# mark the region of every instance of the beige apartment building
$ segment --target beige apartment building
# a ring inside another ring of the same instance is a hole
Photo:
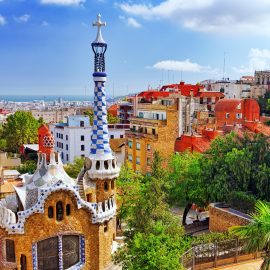
[[[69,116],[71,116],[76,115],[77,109],[73,108],[60,108],[62,109],[48,110],[31,110],[32,113],[35,118],[38,119],[42,117],[45,123],[55,123],[64,122],[65,119]]]

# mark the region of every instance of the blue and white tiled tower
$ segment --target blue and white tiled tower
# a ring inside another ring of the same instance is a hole
[[[99,178],[99,179],[108,178],[114,178],[118,176],[119,170],[116,161],[109,144],[109,140],[107,118],[106,97],[105,82],[106,84],[107,75],[105,71],[105,53],[107,49],[107,43],[103,39],[101,31],[101,27],[106,25],[106,23],[101,21],[101,15],[99,14],[97,18],[97,22],[92,24],[98,28],[97,35],[95,41],[91,44],[94,55],[94,68],[93,79],[95,84],[94,97],[94,118],[92,130],[93,130],[92,137],[91,147],[89,159],[91,164],[91,170],[88,172],[90,177]]]

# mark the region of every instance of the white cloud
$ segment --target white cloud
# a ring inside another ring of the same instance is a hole
[[[49,26],[49,23],[45,20],[40,24],[45,27]]]
[[[151,67],[153,68],[163,70],[182,71],[192,72],[203,73],[215,73],[218,71],[208,66],[203,66],[197,63],[189,61],[191,60],[189,59],[187,59],[183,61],[170,60],[166,60],[158,62]]]
[[[118,5],[123,12],[130,15],[140,17],[149,20],[167,20],[181,26],[195,31],[234,35],[238,34],[247,35],[253,34],[260,35],[270,35],[269,27],[270,21],[270,0],[258,0],[254,1],[250,0],[228,0],[224,1],[216,0],[164,0],[160,3],[155,5],[149,4],[139,4],[135,2],[123,2]]]
[[[19,17],[14,17],[14,20],[21,23],[25,23],[29,21],[30,17],[30,15],[29,14],[25,14]]]
[[[0,14],[0,26],[2,26],[6,24],[6,20],[5,17]]]
[[[74,5],[79,5],[85,2],[85,0],[40,0],[41,4],[52,4],[65,6]]]
[[[248,55],[248,65],[246,66],[243,65],[238,67],[232,67],[232,68],[235,72],[243,74],[248,73],[254,73],[255,70],[263,70],[270,69],[270,50],[267,49],[251,48]]]
[[[128,26],[135,28],[140,28],[142,25],[135,19],[131,17],[129,17],[128,19],[127,17],[127,22]]]
[[[131,17],[129,17],[121,16],[120,14],[119,19],[121,20],[129,26],[129,27],[138,28],[142,27],[142,25],[135,19]]]

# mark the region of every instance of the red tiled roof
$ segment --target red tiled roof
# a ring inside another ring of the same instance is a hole
[[[243,102],[242,101],[241,99],[221,99],[216,103],[215,107],[215,111],[225,111],[227,112],[234,111],[239,104]]]
[[[204,87],[200,85],[185,84],[184,82],[180,82],[180,84],[175,84],[165,85],[159,90],[163,92],[166,91],[167,88],[174,88],[176,92],[181,92],[182,95],[186,96],[190,96],[192,90],[194,96],[197,96],[198,92],[203,89],[204,89]]]
[[[141,92],[139,95],[138,93],[138,97],[151,98],[164,97],[168,97],[170,93],[170,92],[153,91],[152,91],[145,91]]]
[[[197,96],[200,97],[205,98],[203,97],[209,98],[214,97],[218,97],[223,98],[225,95],[224,94],[220,92],[209,91],[205,91],[203,92],[199,92]]]
[[[204,137],[200,138],[196,138],[195,142],[193,142],[193,149],[198,152],[202,153],[206,151],[210,148],[211,142],[211,141]]]

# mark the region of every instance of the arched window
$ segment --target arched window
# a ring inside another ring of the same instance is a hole
[[[106,209],[105,206],[105,202],[102,202],[102,209],[104,213]]]
[[[114,187],[114,180],[112,180],[111,183],[111,188],[113,191]]]
[[[104,191],[107,192],[108,190],[108,182],[105,181],[104,184]]]
[[[100,168],[100,161],[96,161],[96,170],[99,170]]]
[[[61,201],[59,201],[58,203],[57,201],[56,208],[56,217],[57,221],[62,221],[63,219],[64,212],[63,205]]]
[[[104,166],[107,171],[109,167],[108,160],[105,160],[104,162]]]
[[[67,204],[66,207],[66,215],[69,216],[71,212],[71,209],[70,204]]]
[[[52,206],[48,207],[48,216],[49,218],[53,218],[53,212],[54,210]]]

